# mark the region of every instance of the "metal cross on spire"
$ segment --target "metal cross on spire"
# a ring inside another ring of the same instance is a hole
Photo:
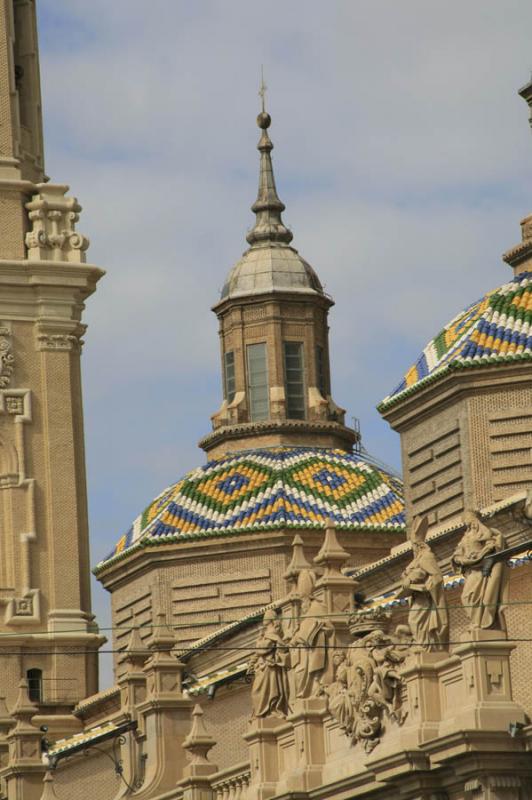
[[[258,93],[261,98],[261,104],[263,114],[265,111],[265,97],[267,89],[268,88],[264,80],[264,72],[263,65],[261,65],[261,81],[259,91]]]

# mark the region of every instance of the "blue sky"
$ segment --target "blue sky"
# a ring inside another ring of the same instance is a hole
[[[221,394],[216,320],[211,310],[227,272],[243,251],[257,185],[257,92],[261,63],[265,69],[277,181],[296,246],[315,269],[337,302],[330,317],[334,397],[361,421],[365,448],[393,466],[400,467],[399,440],[374,410],[427,343],[457,311],[512,275],[499,254],[519,240],[519,220],[530,211],[532,149],[526,106],[515,92],[530,76],[532,8],[529,0],[389,0],[271,1],[245,0],[40,0],[40,43],[48,175],[56,182],[68,182],[84,208],[78,228],[92,239],[88,260],[108,270],[85,313],[88,324],[83,367],[92,560],[98,563],[151,498],[204,459],[196,441],[207,432]],[[109,623],[107,596],[95,583],[93,605],[103,626]],[[104,664],[104,681],[110,681],[109,665]]]

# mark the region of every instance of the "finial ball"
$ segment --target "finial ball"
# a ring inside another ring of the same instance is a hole
[[[271,122],[271,117],[267,112],[263,111],[257,116],[257,124],[259,128],[265,130],[270,127]]]

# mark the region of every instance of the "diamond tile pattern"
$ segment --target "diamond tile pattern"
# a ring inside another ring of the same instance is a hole
[[[528,272],[518,276],[508,283],[490,292],[456,316],[425,348],[419,358],[396,387],[382,402],[379,407],[385,409],[402,397],[412,393],[422,386],[450,370],[506,361],[525,360],[532,358],[532,273]]]
[[[403,528],[405,522],[401,480],[356,455],[339,450],[318,448],[274,448],[241,452],[211,461],[189,473],[185,478],[167,489],[146,508],[100,566],[134,547],[176,541],[180,539],[213,536],[225,533],[287,527],[319,528],[331,517],[339,527],[371,530]]]

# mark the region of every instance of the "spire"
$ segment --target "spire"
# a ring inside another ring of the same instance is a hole
[[[278,243],[289,244],[294,236],[283,223],[281,215],[285,208],[277,193],[271,157],[273,145],[267,131],[271,123],[271,118],[265,109],[265,97],[266,87],[262,78],[259,94],[261,97],[262,109],[257,118],[257,124],[262,132],[257,148],[260,153],[260,166],[258,196],[251,209],[256,214],[256,222],[246,238],[251,247],[267,243]]]

